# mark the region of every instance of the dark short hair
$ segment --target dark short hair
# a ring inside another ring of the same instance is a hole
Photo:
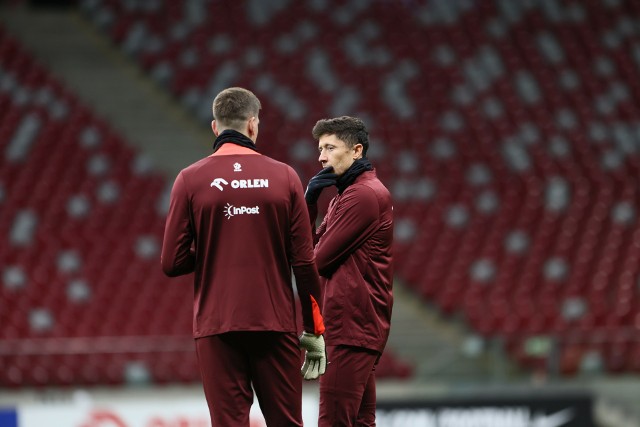
[[[239,130],[243,122],[252,117],[257,117],[261,107],[261,103],[254,93],[246,89],[238,87],[233,87],[222,90],[215,98],[212,107],[214,119],[225,127]]]
[[[343,141],[351,148],[358,144],[362,144],[363,148],[363,156],[365,156],[369,147],[368,132],[364,123],[361,119],[348,116],[342,116],[337,118],[327,119],[322,119],[317,122],[312,130],[312,134],[315,140],[319,140],[322,136],[329,135],[334,135],[339,139]]]

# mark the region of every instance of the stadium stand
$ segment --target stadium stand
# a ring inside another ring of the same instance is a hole
[[[165,179],[147,168],[144,157],[132,151],[120,137],[83,105],[24,50],[17,41],[2,31],[0,38],[1,103],[6,114],[2,114],[2,156],[0,165],[3,193],[1,218],[3,241],[0,257],[2,266],[2,316],[3,356],[2,383],[10,385],[40,385],[73,382],[100,382],[109,379],[104,363],[86,363],[92,342],[83,342],[84,337],[130,335],[136,336],[171,335],[178,337],[189,331],[188,297],[178,287],[168,286],[158,267],[159,246],[163,227],[162,208],[157,202],[166,186]],[[69,346],[58,344],[58,358],[46,358],[53,337],[69,340]],[[157,298],[159,285],[163,287],[163,298]],[[14,360],[5,354],[15,351]]]
[[[264,153],[293,165],[305,181],[318,170],[309,130],[318,118],[346,114],[365,117],[373,140],[370,157],[395,197],[397,275],[427,301],[435,304],[447,315],[460,313],[473,330],[485,337],[502,337],[511,356],[528,369],[544,369],[556,351],[559,371],[566,375],[605,370],[611,373],[640,371],[640,272],[639,171],[640,125],[638,118],[640,41],[639,4],[615,0],[516,2],[501,0],[474,3],[461,0],[437,2],[368,0],[253,1],[225,2],[201,0],[186,2],[87,0],[78,2],[85,17],[204,124],[210,120],[210,99],[223,87],[238,85],[253,88],[263,101],[261,139],[275,142]],[[66,337],[81,350],[55,359],[21,358],[2,357],[2,384],[44,384],[48,381],[111,382],[153,380],[193,380],[197,374],[192,360],[185,361],[183,338],[189,327],[188,296],[164,282],[157,268],[157,252],[162,229],[161,199],[166,184],[103,122],[82,105],[4,33],[0,35],[0,102],[2,117],[3,154],[0,172],[0,231],[12,244],[0,247],[3,272],[2,300],[13,309],[0,312],[2,335],[9,340],[30,337],[37,349],[39,337]],[[91,334],[105,338],[117,335],[140,337],[150,351],[133,355],[104,351],[109,365],[83,354],[82,341],[73,341]],[[381,374],[408,376],[411,369],[399,361],[382,359]],[[156,336],[175,333],[174,343],[158,358]],[[154,290],[159,286],[169,290],[160,298]],[[132,320],[132,305],[144,314]]]
[[[27,52],[19,43],[0,28],[0,107],[3,112],[0,123],[2,154],[0,158],[0,221],[3,240],[0,250],[2,273],[0,324],[2,340],[0,347],[0,387],[53,386],[193,382],[199,379],[190,331],[191,327],[191,297],[188,278],[170,283],[159,268],[159,255],[167,203],[167,178],[152,170],[147,157],[131,148],[123,138],[79,100]],[[409,366],[388,356],[382,359],[380,376],[407,377],[411,371]]]
[[[444,313],[462,313],[471,327],[486,337],[502,336],[511,354],[526,367],[537,368],[548,360],[550,347],[558,347],[561,372],[570,375],[582,370],[637,371],[640,322],[638,254],[640,250],[639,195],[638,189],[640,134],[637,73],[640,62],[638,3],[610,0],[582,2],[560,1],[421,2],[417,1],[275,1],[160,3],[107,0],[80,2],[85,15],[192,113],[208,121],[207,103],[218,90],[231,84],[252,87],[264,100],[265,139],[282,143],[264,150],[295,165],[304,180],[317,168],[307,131],[319,117],[358,113],[368,120],[376,149],[370,155],[395,196],[397,274],[427,300],[436,303]]]

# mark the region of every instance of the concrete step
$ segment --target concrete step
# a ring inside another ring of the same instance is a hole
[[[434,309],[425,304],[420,297],[400,282],[396,281],[394,289],[394,307],[389,345],[398,356],[414,364],[416,381],[448,380],[459,381],[470,381],[492,377],[504,377],[513,374],[515,370],[508,360],[504,359],[500,352],[483,340],[468,332],[462,323],[442,316]],[[485,347],[477,349],[478,345]]]

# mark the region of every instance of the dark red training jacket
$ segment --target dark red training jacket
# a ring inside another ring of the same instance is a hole
[[[163,270],[170,277],[194,272],[194,292],[193,333],[195,338],[233,331],[265,331],[298,332],[291,272],[293,268],[303,311],[304,330],[318,334],[325,331],[318,305],[320,298],[319,278],[315,264],[310,224],[300,179],[291,167],[249,149],[232,144],[225,144],[214,154],[193,164],[180,172],[175,181],[172,191],[163,244],[161,261]]]
[[[322,223],[315,232],[315,252],[318,269],[323,279],[323,314],[327,327],[325,338],[328,345],[352,345],[382,352],[388,339],[393,301],[392,287],[393,279],[392,256],[393,224],[393,208],[389,192],[379,180],[374,170],[363,173],[342,193],[332,199]],[[310,218],[317,217],[317,206],[310,205]]]

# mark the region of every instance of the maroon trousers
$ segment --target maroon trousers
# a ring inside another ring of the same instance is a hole
[[[266,422],[269,427],[277,427],[302,426],[302,381],[300,369],[302,363],[298,337],[292,333],[266,332],[231,332],[196,339],[196,350],[206,398],[210,413],[212,427],[249,427],[249,413],[253,398],[253,387]]]
[[[326,427],[375,426],[376,395],[375,376],[375,366],[380,356],[378,352],[358,347],[346,346],[327,346],[327,358],[329,363],[325,374],[320,379],[320,402],[318,427]]]

